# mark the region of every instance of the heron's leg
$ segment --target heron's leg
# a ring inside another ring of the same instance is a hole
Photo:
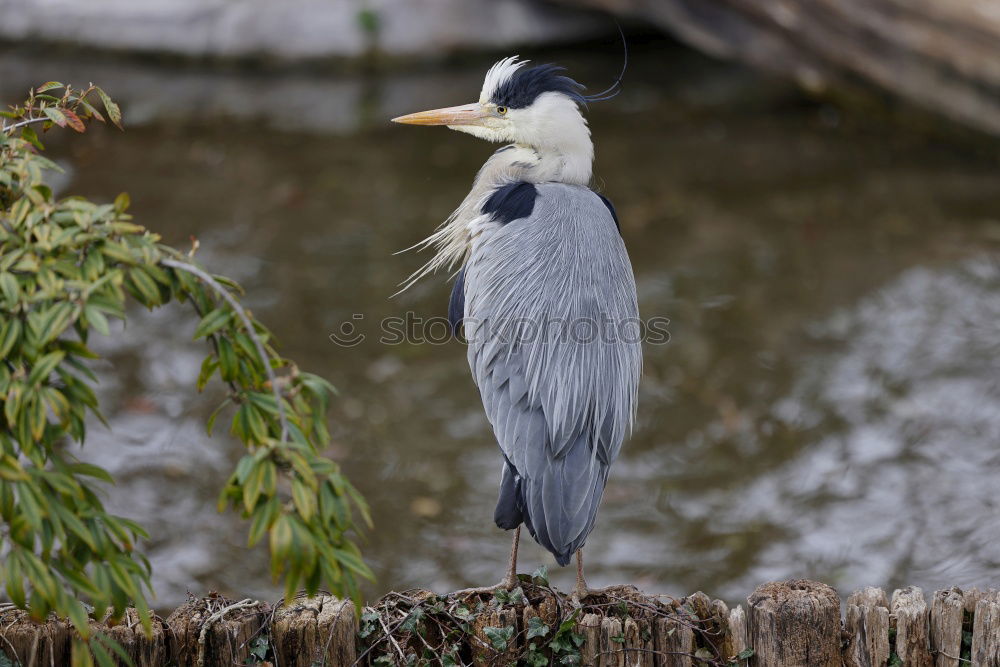
[[[577,568],[577,580],[571,598],[577,604],[588,597],[595,595],[599,595],[606,592],[608,588],[593,589],[588,586],[584,576],[584,568],[583,563],[582,548],[576,552]]]
[[[514,532],[508,566],[507,573],[501,585],[509,591],[516,587],[518,582],[517,573],[517,559],[521,527],[519,524]]]
[[[459,595],[464,596],[479,594],[493,593],[499,589],[513,590],[518,584],[516,569],[517,563],[517,557],[520,534],[520,525],[515,529],[512,543],[508,566],[506,574],[502,581],[492,586],[462,589],[448,595],[455,596]]]
[[[587,585],[584,575],[582,548],[576,552],[577,570],[577,574],[576,583],[573,594],[574,599],[581,600],[588,596],[590,590]]]

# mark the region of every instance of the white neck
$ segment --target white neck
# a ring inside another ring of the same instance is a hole
[[[471,228],[488,196],[498,187],[509,182],[524,181],[535,183],[554,182],[587,186],[591,179],[594,150],[588,126],[575,102],[561,94],[545,93],[538,97],[529,110],[510,110],[511,121],[520,116],[509,130],[496,132],[476,127],[458,128],[482,138],[513,142],[495,151],[477,174],[471,190],[461,204],[432,235],[414,247],[418,248],[435,247],[436,255],[405,282],[404,290],[421,277],[442,268],[451,269],[464,261],[470,248]]]

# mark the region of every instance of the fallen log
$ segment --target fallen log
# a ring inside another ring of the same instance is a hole
[[[842,619],[838,594],[827,585],[805,580],[764,583],[747,598],[747,605],[730,606],[699,592],[683,598],[645,594],[630,586],[611,587],[579,604],[538,578],[524,577],[515,591],[460,592],[442,596],[428,591],[395,592],[362,609],[332,596],[300,597],[277,606],[253,600],[235,601],[216,594],[189,600],[166,619],[154,619],[152,636],[146,636],[133,609],[118,624],[94,623],[92,629],[118,642],[138,667],[224,665],[299,667],[373,665],[473,665],[477,666],[575,664],[591,667],[786,667],[918,665],[1000,667],[1000,592],[952,589],[935,592],[928,603],[919,587],[903,588],[888,596],[879,588],[866,588],[849,596]],[[40,624],[12,605],[0,605],[0,656],[21,667],[66,665],[75,631],[68,622],[55,619]]]
[[[789,77],[810,91],[852,95],[865,89],[856,84],[863,81],[899,98],[964,125],[1000,136],[1000,15],[990,3],[976,0],[815,0],[809,3],[779,0],[559,0],[564,4],[599,8],[622,15],[640,17],[673,33],[680,39],[710,55],[743,61],[757,68]]]

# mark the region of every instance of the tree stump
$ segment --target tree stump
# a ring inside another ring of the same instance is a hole
[[[275,612],[271,628],[272,645],[277,664],[283,667],[310,667],[315,664],[330,665],[351,665],[356,661],[355,639],[358,629],[353,602],[326,595],[320,595],[313,598],[304,598],[291,605],[283,605]]]
[[[732,655],[725,657],[735,659],[738,655],[750,647],[748,632],[748,628],[746,615],[741,605],[739,605],[729,612],[727,641],[728,650],[732,651]],[[748,659],[737,661],[738,667],[745,667],[749,661]]]
[[[577,625],[577,632],[584,637],[584,642],[580,648],[581,656],[581,667],[598,667],[600,658],[601,648],[600,642],[602,618],[596,614],[584,614]]]
[[[104,633],[119,644],[132,661],[133,667],[160,667],[167,664],[167,627],[163,619],[157,616],[152,617],[152,636],[147,639],[137,612],[134,608],[128,608],[120,622],[113,626],[91,622],[90,626],[92,630]],[[116,652],[110,651],[117,664],[124,667],[127,663],[119,659]]]
[[[624,631],[625,641],[624,645],[625,663],[628,667],[655,667],[655,656],[652,641],[652,637],[648,621],[643,618],[627,618],[624,623]]]
[[[693,620],[679,617],[660,617],[656,618],[654,625],[654,646],[657,653],[657,662],[660,667],[692,667],[694,663],[692,657],[695,651],[695,635],[692,626]]]
[[[623,624],[620,619],[607,617],[602,620],[600,634],[600,652],[598,663],[601,667],[625,667],[624,641],[625,641]]]
[[[0,655],[4,655],[16,664],[28,666],[35,665],[63,665],[70,663],[70,649],[71,627],[68,623],[52,617],[44,624],[33,621],[25,611],[14,608],[0,612]]]
[[[959,667],[962,644],[962,629],[964,617],[964,599],[962,590],[954,587],[948,590],[935,592],[930,613],[930,640],[932,649],[935,654],[935,667]]]
[[[973,630],[971,656],[973,667],[1000,667],[1000,594],[996,591],[991,591],[983,594],[976,603],[973,620]]]
[[[240,665],[251,661],[250,645],[253,639],[266,632],[271,610],[266,603],[249,600],[234,602],[216,594],[211,594],[205,598],[192,600],[175,610],[166,620],[169,631],[170,656],[178,667],[201,667],[211,665]]]
[[[845,612],[845,626],[849,639],[844,654],[845,666],[850,667],[881,667],[887,663],[890,655],[889,632],[890,619],[889,604],[884,591],[879,588],[867,587],[859,591],[855,592],[849,596]]]
[[[891,610],[896,622],[895,654],[909,667],[930,667],[935,663],[930,651],[929,628],[929,614],[922,591],[919,587],[911,586],[903,589],[898,589],[893,593]]]
[[[478,666],[486,666],[497,667],[501,665],[515,664],[518,646],[518,614],[515,608],[508,607],[484,613],[473,622],[473,633],[475,638],[472,647],[473,663]],[[512,628],[512,632],[505,648],[497,649],[486,628],[495,628],[501,630]]]
[[[841,637],[840,600],[835,590],[827,585],[806,580],[785,581],[760,585],[749,598],[749,629],[752,645],[756,652],[750,664],[767,667],[841,667],[840,641]]]

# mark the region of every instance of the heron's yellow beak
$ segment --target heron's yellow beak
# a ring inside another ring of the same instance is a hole
[[[480,125],[489,114],[482,104],[474,103],[465,105],[451,107],[419,112],[393,118],[392,122],[407,124],[428,126],[433,125],[455,126]]]

